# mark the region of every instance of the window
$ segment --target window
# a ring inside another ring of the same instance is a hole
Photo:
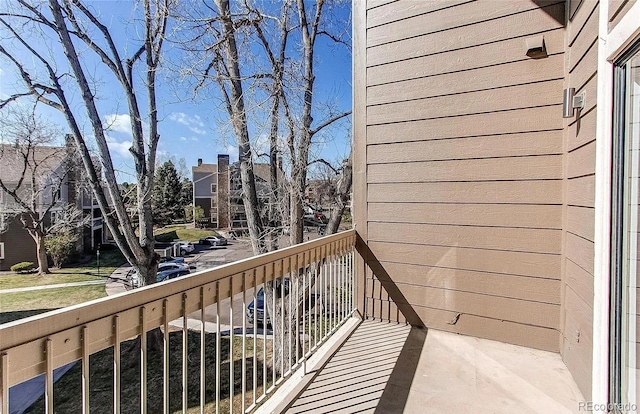
[[[636,322],[640,319],[640,265],[639,235],[640,229],[640,43],[615,63],[614,76],[614,133],[613,158],[615,169],[612,192],[612,245],[610,347],[610,403],[616,406],[615,413],[630,411],[628,407],[637,406],[640,393],[640,329]]]
[[[217,192],[217,184],[211,184],[211,193],[213,194]]]
[[[4,255],[4,242],[0,242],[0,259],[4,259],[5,258]]]

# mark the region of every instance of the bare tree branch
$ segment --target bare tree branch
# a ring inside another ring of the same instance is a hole
[[[312,136],[318,133],[319,131],[335,122],[345,117],[350,115],[353,111],[347,111],[340,114],[331,117],[322,123],[312,130],[310,132]]]

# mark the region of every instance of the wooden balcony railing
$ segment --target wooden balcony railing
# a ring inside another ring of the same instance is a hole
[[[12,398],[10,392],[36,377],[44,378],[42,407],[47,414],[59,411],[57,393],[64,391],[65,399],[75,399],[74,411],[129,412],[249,412],[259,405],[276,386],[304,364],[307,359],[354,312],[354,292],[355,230],[350,230],[299,245],[113,296],[5,324],[0,326],[0,411],[8,414]],[[281,287],[279,303],[283,305],[289,300],[288,315],[292,328],[278,337],[256,321],[255,329],[249,325],[247,306],[252,299],[256,306],[258,289],[269,282]],[[295,335],[296,352],[289,352],[289,362],[276,366],[276,348],[283,349],[283,341],[289,341]],[[54,385],[54,369],[74,363],[75,377],[69,372]],[[96,387],[97,377],[108,372],[107,386]],[[297,305],[291,302],[293,297],[305,297]],[[222,320],[228,307],[228,323]],[[101,368],[97,362],[107,360]],[[283,289],[288,283],[289,293]]]

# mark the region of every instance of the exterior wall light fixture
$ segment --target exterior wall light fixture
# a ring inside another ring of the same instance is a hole
[[[575,93],[575,88],[566,88],[563,92],[563,118],[572,118],[575,113],[575,109],[580,110],[584,108],[585,104],[586,96],[586,92],[583,92],[577,95]]]

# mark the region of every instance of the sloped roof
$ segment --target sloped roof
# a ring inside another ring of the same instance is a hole
[[[192,172],[195,173],[214,173],[218,171],[217,164],[202,164],[200,165],[192,166]]]
[[[0,144],[0,178],[6,183],[17,183],[23,174],[25,167],[25,163],[24,154],[28,154],[27,168],[24,172],[24,179],[30,181],[35,168],[36,178],[40,180],[44,179],[63,163],[67,155],[66,147],[40,146],[35,146],[28,150],[27,147],[8,144]]]

